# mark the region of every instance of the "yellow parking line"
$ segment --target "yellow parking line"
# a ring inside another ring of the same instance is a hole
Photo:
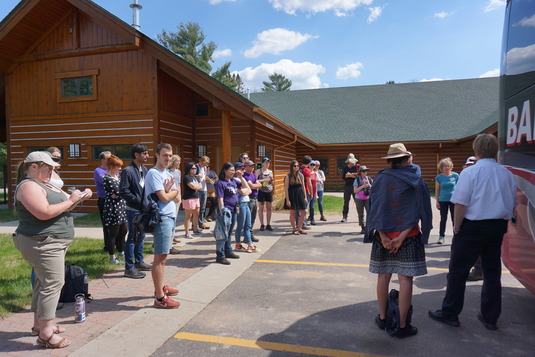
[[[291,261],[266,260],[265,260],[260,259],[255,261],[258,263],[281,264],[305,265],[324,266],[354,267],[367,268],[370,266],[366,264],[359,264],[337,263],[313,262]],[[446,268],[439,268],[429,267],[426,269],[433,271],[442,271],[446,272],[449,270]],[[503,270],[501,274],[510,274],[510,272]]]
[[[173,337],[178,339],[202,342],[206,342],[220,344],[251,348],[275,351],[279,351],[297,353],[318,356],[341,357],[387,357],[383,355],[360,353],[350,351],[311,347],[280,343],[234,338],[200,334],[183,332],[179,332]]]

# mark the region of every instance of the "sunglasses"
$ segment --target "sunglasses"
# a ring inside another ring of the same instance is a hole
[[[291,165],[294,167],[299,167],[299,165],[297,164],[295,165]]]
[[[55,162],[61,162],[61,157],[58,157],[52,156],[52,160]]]

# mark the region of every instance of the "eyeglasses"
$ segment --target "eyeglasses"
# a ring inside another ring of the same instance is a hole
[[[250,158],[246,157],[242,157],[242,160],[247,160]]]

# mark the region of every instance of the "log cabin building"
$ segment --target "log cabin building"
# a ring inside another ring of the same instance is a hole
[[[471,141],[475,135],[484,131],[496,132],[498,84],[497,78],[325,89],[271,93],[254,93],[249,100],[234,92],[169,51],[150,38],[89,0],[22,0],[0,23],[0,139],[8,146],[9,189],[14,191],[17,164],[31,151],[57,145],[63,152],[61,175],[67,187],[88,187],[94,189],[93,170],[99,165],[98,154],[108,149],[129,163],[131,144],[142,143],[148,146],[152,156],[157,143],[169,142],[185,163],[205,154],[211,158],[213,167],[218,171],[224,161],[235,161],[240,152],[247,152],[258,162],[265,156],[271,157],[276,177],[276,194],[282,194],[282,179],[288,171],[290,161],[308,154],[325,165],[329,187],[335,189],[341,181],[338,171],[348,153],[353,152],[361,162],[375,170],[386,166],[381,159],[390,143],[401,141],[415,154],[415,162],[421,165],[425,180],[432,184],[439,158],[451,156],[458,170],[471,153]],[[96,196],[81,209],[88,212],[96,209]]]

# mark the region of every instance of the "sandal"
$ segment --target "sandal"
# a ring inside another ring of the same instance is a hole
[[[32,327],[31,330],[31,336],[38,336],[41,329]],[[60,327],[61,326],[56,326],[55,330],[54,331],[55,334],[59,334],[65,332],[65,329]]]
[[[39,337],[37,339],[37,344],[41,346],[46,348],[57,349],[68,347],[70,345],[70,341],[69,341],[64,338],[63,338],[58,342],[54,344],[50,343],[50,341],[54,336],[56,334],[52,334],[47,340],[44,340]],[[62,343],[67,342],[66,345]]]
[[[176,238],[173,238],[173,244],[176,244],[181,243],[181,240]]]
[[[293,235],[299,235],[300,234],[298,230],[293,230]]]
[[[307,235],[307,232],[306,232],[302,230],[298,230],[299,234],[306,235]]]
[[[237,243],[235,247],[235,250],[242,251],[247,251],[247,248],[243,247],[240,243]]]
[[[246,250],[248,253],[259,252],[260,250],[260,249],[253,245],[249,245],[251,246],[248,246]]]

